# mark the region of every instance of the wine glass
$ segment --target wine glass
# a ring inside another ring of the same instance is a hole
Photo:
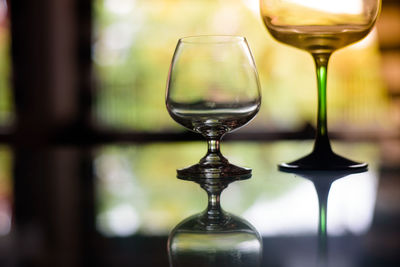
[[[277,40],[284,43],[306,51],[312,55],[315,62],[317,75],[318,97],[317,131],[313,151],[308,155],[293,162],[279,164],[280,169],[292,170],[296,169],[305,170],[335,170],[358,169],[367,169],[368,165],[350,160],[336,154],[332,150],[328,136],[327,121],[327,106],[326,93],[327,69],[329,58],[334,51],[364,38],[371,30],[378,16],[381,4],[380,0],[260,0],[261,13],[264,23],[272,36]]]
[[[256,114],[260,107],[261,99],[260,86],[254,60],[245,38],[237,36],[215,36],[209,35],[187,37],[179,39],[172,61],[168,77],[166,95],[166,105],[169,113],[174,120],[188,129],[201,134],[205,137],[208,143],[208,152],[197,164],[177,171],[177,177],[185,180],[212,179],[216,178],[236,180],[245,179],[251,177],[251,169],[239,167],[229,163],[227,159],[220,153],[220,140],[225,134],[241,127],[250,121]]]

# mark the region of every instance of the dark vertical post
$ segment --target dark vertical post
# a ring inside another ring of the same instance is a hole
[[[18,249],[18,266],[89,266],[91,251],[91,240],[94,229],[93,200],[93,182],[91,174],[91,158],[90,149],[86,148],[57,146],[59,137],[68,136],[73,141],[74,136],[86,134],[90,128],[91,92],[91,65],[90,61],[91,19],[91,0],[39,0],[35,1],[10,1],[12,42],[12,60],[13,86],[17,119],[14,143],[14,229],[16,233]]]

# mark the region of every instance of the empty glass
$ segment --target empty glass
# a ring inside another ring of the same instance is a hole
[[[240,128],[251,120],[257,113],[260,107],[261,99],[260,86],[254,61],[247,43],[244,37],[234,36],[194,36],[180,39],[175,50],[168,78],[166,96],[166,105],[170,115],[177,122],[188,129],[201,134],[205,137],[208,143],[208,151],[198,164],[177,171],[178,177],[184,179],[203,178],[244,179],[251,177],[251,169],[239,167],[229,163],[227,159],[220,153],[220,141],[224,134]]]

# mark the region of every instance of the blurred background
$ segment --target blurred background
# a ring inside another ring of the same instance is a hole
[[[198,186],[175,178],[175,170],[196,162],[205,153],[206,145],[201,137],[186,131],[169,117],[164,102],[166,79],[170,62],[178,39],[187,35],[216,34],[242,35],[247,38],[258,68],[263,94],[262,107],[256,118],[245,127],[223,138],[222,151],[232,162],[253,168],[253,179],[230,185],[222,197],[223,208],[249,220],[264,238],[264,266],[303,266],[315,252],[318,209],[315,191],[310,181],[278,172],[276,168],[277,163],[294,159],[311,150],[314,133],[317,101],[314,62],[307,53],[276,42],[268,33],[261,21],[257,0],[175,0],[64,0],[12,1],[0,0],[0,266],[168,266],[166,243],[169,232],[183,219],[206,208],[206,195]],[[337,266],[400,266],[400,92],[400,3],[395,0],[383,0],[382,12],[375,29],[363,41],[336,52],[331,58],[328,74],[328,119],[330,133],[336,152],[370,163],[370,172],[335,181],[329,200],[328,217],[328,231],[332,240],[332,257],[337,260]]]

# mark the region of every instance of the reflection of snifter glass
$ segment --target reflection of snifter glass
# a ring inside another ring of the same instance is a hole
[[[220,140],[225,133],[238,129],[250,121],[258,112],[261,101],[260,88],[255,64],[245,38],[236,36],[194,36],[180,39],[176,48],[169,72],[166,95],[166,105],[170,115],[177,122],[190,130],[202,134],[208,141],[208,151],[198,164],[177,171],[179,178],[185,179],[194,178],[198,179],[213,178],[245,179],[251,177],[251,169],[243,168],[230,164],[220,151]]]
[[[326,93],[327,67],[330,56],[334,51],[364,38],[371,30],[377,18],[380,8],[380,0],[260,0],[261,15],[268,30],[276,40],[309,52],[313,57],[316,65],[318,89],[318,102],[317,133],[314,148],[311,154],[290,163],[284,163],[280,165],[280,169],[325,170],[366,169],[368,164],[355,162],[335,154],[331,148],[328,136],[327,123],[327,108]]]
[[[220,195],[223,189],[227,186],[229,182],[218,181],[218,179],[211,179],[202,182],[201,187],[207,191],[209,198],[208,207],[204,212],[191,216],[176,226],[169,236],[168,245],[168,250],[170,265],[172,267],[221,267],[225,266],[234,267],[260,267],[262,255],[262,241],[257,231],[248,222],[243,219],[228,213],[222,210],[220,204]]]

